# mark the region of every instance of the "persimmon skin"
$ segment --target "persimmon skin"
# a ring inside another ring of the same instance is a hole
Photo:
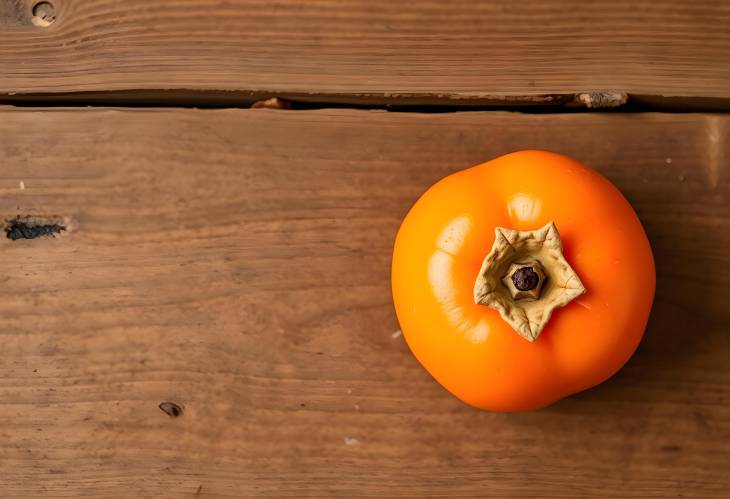
[[[448,176],[435,184],[419,198],[404,219],[396,237],[392,263],[392,290],[395,309],[404,336],[415,357],[442,386],[466,403],[482,409],[496,411],[521,411],[542,408],[564,397],[599,384],[615,374],[631,357],[643,336],[653,300],[655,288],[655,266],[649,241],[633,208],[613,184],[592,169],[569,157],[545,151],[522,151],[506,155]],[[483,259],[493,243],[495,226],[529,231],[540,227],[554,220],[563,241],[564,255],[587,289],[586,293],[555,312],[540,336],[533,344],[520,337],[493,309],[473,303],[474,282]]]

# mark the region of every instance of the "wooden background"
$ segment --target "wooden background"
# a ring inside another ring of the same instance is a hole
[[[621,91],[651,102],[683,97],[683,103],[700,101],[727,108],[730,91],[730,1],[661,0],[641,1],[528,0],[519,2],[458,0],[161,0],[54,0],[58,19],[46,30],[32,25],[32,0],[0,0],[0,18],[0,91],[17,95],[113,91],[169,98],[188,92],[201,98],[236,102],[258,95],[294,96],[300,99],[354,102],[410,102],[476,104],[552,103],[569,101],[579,92]]]
[[[54,1],[57,18],[47,29],[32,24],[33,1],[0,0],[0,101],[29,105],[36,98],[52,99],[53,108],[0,107],[0,214],[5,221],[23,215],[65,219],[70,229],[59,237],[0,242],[0,497],[726,497],[730,488],[730,116],[709,110],[728,107],[728,2],[525,3],[510,9],[504,3]],[[411,356],[397,327],[389,292],[390,252],[399,221],[422,190],[448,173],[519,148],[558,150],[593,166],[617,184],[640,214],[657,257],[657,296],[645,339],[625,369],[600,386],[539,411],[501,415],[468,408],[437,385]],[[504,105],[525,103],[525,96],[553,95],[566,104],[577,92],[625,92],[632,99],[658,106],[692,103],[695,113],[463,111],[450,113],[388,112],[356,109],[295,110],[63,107],[72,103],[119,103],[131,98],[160,106],[188,102],[240,105],[256,96],[289,95],[321,102],[479,104],[497,95]],[[169,415],[158,406],[175,403],[182,412]],[[670,99],[641,101],[642,94]]]

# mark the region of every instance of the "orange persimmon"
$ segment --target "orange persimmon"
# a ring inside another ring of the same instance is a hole
[[[655,287],[655,268],[649,241],[633,208],[612,183],[590,168],[566,156],[544,151],[525,151],[509,154],[443,178],[424,193],[404,218],[395,241],[392,264],[392,291],[396,312],[404,336],[414,355],[432,376],[451,393],[472,406],[495,411],[515,411],[541,408],[566,396],[599,384],[617,372],[630,358],[642,338],[652,304]]]

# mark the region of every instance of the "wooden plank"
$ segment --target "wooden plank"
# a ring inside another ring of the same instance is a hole
[[[6,220],[20,214],[65,218],[71,229],[58,237],[0,242],[0,483],[3,497],[175,497],[306,496],[421,497],[450,494],[464,496],[721,496],[730,486],[730,370],[730,307],[730,192],[728,116],[689,114],[525,114],[490,112],[427,115],[359,111],[6,109],[0,112],[0,212]],[[642,217],[654,248],[658,267],[658,293],[647,336],[626,368],[606,384],[537,412],[510,415],[481,412],[467,407],[441,389],[414,360],[398,333],[389,293],[390,252],[398,223],[416,197],[435,180],[455,170],[520,148],[547,148],[570,154],[595,166],[622,189]]]
[[[384,0],[231,0],[224,2],[190,0],[110,2],[106,0],[55,0],[55,22],[44,28],[33,24],[33,0],[0,0],[0,93],[5,101],[43,94],[48,98],[144,100],[191,99],[196,102],[244,102],[273,95],[303,100],[358,102],[485,104],[559,104],[574,101],[576,95],[585,92],[626,92],[640,102],[680,102],[684,105],[728,106],[730,87],[730,3],[710,0],[687,2],[683,0],[587,2],[576,0],[515,2],[458,0],[453,2],[426,0],[415,2]]]

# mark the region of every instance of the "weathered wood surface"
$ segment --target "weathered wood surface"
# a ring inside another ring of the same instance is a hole
[[[528,115],[508,113],[406,114],[355,111],[187,110],[6,110],[0,111],[0,212],[6,220],[20,214],[67,217],[72,230],[56,238],[0,241],[0,496],[7,497],[152,497],[328,496],[379,497],[452,495],[490,497],[503,495],[596,496],[723,496],[730,486],[730,326],[730,203],[728,117],[716,115]],[[626,368],[606,384],[537,412],[510,415],[479,412],[451,397],[421,369],[398,334],[389,291],[390,250],[398,223],[416,197],[435,180],[460,168],[521,148],[547,148],[570,154],[598,168],[623,190],[642,218],[654,247],[658,270],[658,293],[647,336]],[[183,414],[169,416],[157,406],[165,401],[179,405]]]
[[[459,0],[452,2],[425,0],[416,2],[385,0],[233,0],[214,2],[203,0],[170,0],[162,2],[143,0],[55,0],[55,21],[47,27],[34,26],[32,12],[37,0],[0,0],[0,98],[24,99],[28,93],[70,98],[69,93],[93,92],[76,97],[83,100],[116,98],[168,100],[194,94],[190,102],[235,102],[275,95],[322,101],[482,104],[546,104],[570,101],[580,92],[624,91],[645,100],[727,106],[730,95],[730,2],[708,0],[614,1],[587,2],[576,0],[511,2]],[[111,91],[117,94],[92,94]]]

